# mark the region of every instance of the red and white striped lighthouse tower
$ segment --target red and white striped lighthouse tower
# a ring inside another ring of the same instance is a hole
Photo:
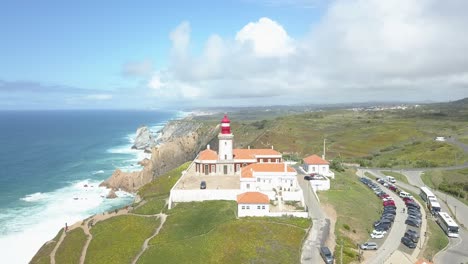
[[[226,114],[223,119],[221,121],[221,130],[218,136],[219,142],[219,160],[232,160],[233,158],[233,135],[231,132],[230,125],[230,121]]]

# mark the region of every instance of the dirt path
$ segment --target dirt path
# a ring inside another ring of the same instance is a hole
[[[50,254],[50,262],[51,264],[55,264],[55,256],[56,252],[58,249],[60,245],[64,239],[66,235],[66,234],[65,230],[64,230],[60,238],[57,242],[54,248]]]
[[[136,263],[141,256],[148,247],[148,245],[149,241],[157,235],[158,235],[166,220],[167,216],[166,214],[162,213],[153,216],[158,216],[161,220],[161,222],[158,228],[156,229],[155,233],[144,241],[143,245],[141,250],[132,262],[132,264],[136,264]]]

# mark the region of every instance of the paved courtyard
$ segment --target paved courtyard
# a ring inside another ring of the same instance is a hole
[[[196,175],[195,170],[195,166],[192,166],[182,177],[178,184],[175,187],[175,189],[182,189],[189,190],[200,189],[200,185],[201,181],[206,181],[206,189],[240,189],[240,176],[214,176],[200,175]]]

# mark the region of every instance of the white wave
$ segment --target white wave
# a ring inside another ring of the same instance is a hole
[[[70,226],[76,222],[80,221],[94,214],[106,211],[131,203],[133,199],[133,195],[120,191],[116,192],[118,198],[114,199],[107,199],[105,198],[110,190],[103,187],[98,187],[100,182],[91,180],[75,182],[68,186],[48,193],[32,194],[31,197],[41,197],[42,203],[33,203],[27,207],[2,210],[0,217],[0,248],[7,249],[2,251],[2,263],[27,263],[42,245],[47,241],[53,238],[56,234],[66,223]]]
[[[28,202],[33,202],[42,200],[48,197],[47,196],[47,195],[40,192],[36,192],[36,193],[26,195],[25,197],[19,199]]]
[[[104,170],[100,170],[96,171],[93,171],[92,174],[94,175],[98,174],[102,174],[105,173]]]

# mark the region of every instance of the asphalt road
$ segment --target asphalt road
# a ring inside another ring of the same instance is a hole
[[[313,225],[304,243],[302,248],[301,261],[302,264],[309,264],[324,263],[320,255],[319,249],[325,242],[329,235],[330,229],[330,221],[321,209],[320,204],[309,182],[303,179],[304,174],[300,168],[296,167],[298,174],[298,180],[299,184],[303,191],[304,195],[305,203],[308,209],[309,215],[312,219]],[[333,252],[333,248],[329,250]]]
[[[465,228],[460,227],[459,234],[459,238],[449,238],[449,244],[447,248],[434,256],[434,262],[442,264],[449,263],[468,263],[468,232],[465,227],[468,227],[468,206],[451,196],[441,192],[433,190],[437,197],[440,203],[442,211],[449,212],[453,212],[452,217],[456,210],[456,218],[459,223],[464,225]],[[420,177],[422,172],[416,173],[413,171],[400,171],[408,178],[408,182],[413,185],[399,183],[403,187],[419,193],[419,189],[412,185],[421,186],[425,186]]]

